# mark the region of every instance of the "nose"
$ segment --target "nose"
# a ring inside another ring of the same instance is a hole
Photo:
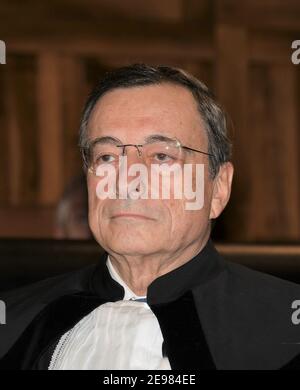
[[[123,197],[125,196],[134,199],[137,194],[141,192],[141,182],[148,179],[139,176],[141,175],[136,173],[133,177],[128,175],[130,169],[132,165],[136,164],[140,164],[144,162],[141,147],[137,145],[127,145],[125,148],[125,152],[121,161],[120,167],[117,176],[117,197]]]

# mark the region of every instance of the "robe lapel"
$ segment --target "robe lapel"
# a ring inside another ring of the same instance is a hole
[[[26,329],[14,345],[0,362],[0,369],[21,369],[26,370],[34,368],[40,357],[53,341],[70,329],[85,316],[100,305],[106,302],[95,296],[84,295],[81,293],[62,297],[48,305],[31,323]]]
[[[164,340],[163,351],[168,358],[172,369],[177,370],[195,369],[200,370],[214,370],[216,367],[204,335],[203,331],[196,309],[192,292],[189,291],[175,301],[169,303],[150,305],[159,322]]]
[[[290,361],[287,364],[280,368],[280,370],[300,370],[300,354],[299,354]]]

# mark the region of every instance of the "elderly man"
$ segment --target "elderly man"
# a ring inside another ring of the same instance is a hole
[[[91,94],[86,104],[81,124],[80,143],[86,168],[89,202],[89,224],[94,236],[105,252],[98,264],[70,274],[50,279],[8,294],[4,298],[8,305],[7,325],[1,328],[1,366],[5,368],[32,369],[261,369],[300,368],[300,329],[292,321],[291,303],[300,298],[300,289],[298,285],[225,262],[216,251],[210,238],[212,220],[218,217],[229,200],[234,167],[230,161],[230,147],[224,115],[205,85],[184,71],[164,66],[154,67],[139,64],[122,68],[107,74]]]

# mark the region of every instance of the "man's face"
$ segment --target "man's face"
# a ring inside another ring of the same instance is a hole
[[[99,199],[96,193],[96,188],[100,178],[92,173],[88,172],[89,210],[89,219],[90,227],[96,239],[105,250],[126,255],[137,255],[175,253],[188,246],[204,239],[209,233],[209,219],[211,207],[212,180],[209,179],[208,162],[208,156],[200,153],[187,154],[186,163],[204,164],[205,183],[204,190],[204,207],[199,210],[185,210],[186,199],[152,199]],[[104,95],[98,102],[91,115],[88,126],[89,131],[88,135],[89,141],[99,137],[110,136],[120,139],[123,144],[143,144],[146,138],[154,134],[159,134],[171,138],[175,137],[184,145],[207,152],[208,148],[207,136],[194,99],[191,93],[183,87],[165,83],[167,84],[116,89]],[[132,164],[143,163],[135,147],[126,147],[128,170]],[[129,216],[115,216],[121,213],[132,213],[145,217]],[[129,183],[133,178],[128,178]],[[195,175],[193,179],[195,186]]]

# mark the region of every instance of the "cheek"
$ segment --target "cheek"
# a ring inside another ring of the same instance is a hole
[[[88,182],[88,192],[89,208],[90,210],[96,208],[99,201],[99,199],[97,196],[96,192],[97,184],[97,180],[93,177],[89,177]]]
[[[185,238],[193,236],[198,236],[200,232],[206,228],[209,221],[209,214],[210,208],[205,199],[204,205],[202,209],[198,210],[186,210],[186,204],[187,200],[184,199],[180,200],[173,200],[168,203],[168,211],[170,216],[172,236],[185,240]]]
[[[172,199],[164,201],[164,208],[166,211],[167,218],[166,216],[165,222],[168,226],[168,230],[172,236],[177,236],[182,234],[180,233],[186,231],[189,224],[189,215],[187,210],[185,210],[185,199]]]
[[[96,189],[97,181],[93,178],[89,178],[88,181],[88,192],[89,220],[89,224],[92,231],[95,235],[95,232],[98,227],[99,208],[101,207],[101,200],[99,200],[96,194]]]

